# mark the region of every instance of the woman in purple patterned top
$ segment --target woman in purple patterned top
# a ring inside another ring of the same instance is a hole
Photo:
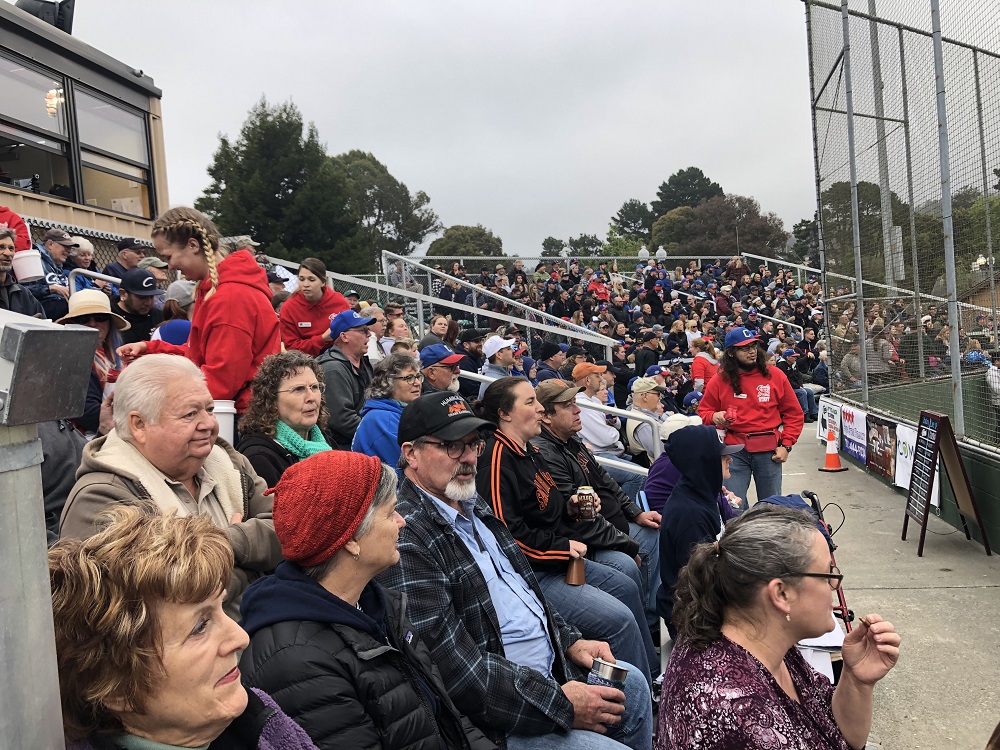
[[[843,641],[843,673],[836,688],[807,665],[794,645],[800,640],[827,633],[832,613],[832,595],[842,577],[832,563],[830,549],[809,513],[761,504],[729,524],[718,543],[697,545],[678,580],[673,618],[679,638],[664,676],[655,750],[846,750],[865,747],[871,726],[874,684],[888,673],[898,659],[900,638],[892,625],[876,614],[868,615]]]

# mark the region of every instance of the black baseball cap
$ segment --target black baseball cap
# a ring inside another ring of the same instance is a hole
[[[397,439],[399,445],[416,440],[421,437],[435,437],[445,441],[457,440],[474,431],[485,429],[491,430],[497,428],[493,423],[475,416],[462,395],[443,391],[423,395],[411,402],[404,408],[399,421]]]
[[[469,328],[462,331],[459,336],[459,341],[463,343],[467,343],[480,340],[484,340],[489,333],[489,329],[477,328]]]
[[[142,243],[136,238],[132,237],[121,239],[117,244],[118,251],[127,250],[132,250],[136,252],[143,253],[147,250],[150,249],[149,246]]]
[[[137,268],[127,271],[122,277],[120,285],[120,289],[137,296],[159,296],[166,293],[157,287],[157,283],[155,278],[148,270]]]

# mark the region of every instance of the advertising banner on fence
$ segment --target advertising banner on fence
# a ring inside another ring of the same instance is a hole
[[[867,424],[866,461],[868,468],[874,473],[891,482],[895,479],[896,448],[897,438],[897,424],[869,414],[866,420]]]
[[[845,404],[841,404],[842,449],[848,454],[863,464],[866,464],[867,442],[867,412]]]
[[[832,401],[827,396],[821,396],[819,400],[819,404],[818,408],[819,418],[816,424],[817,428],[817,438],[823,441],[827,439],[829,429],[833,429],[838,446],[839,446],[841,430],[840,403]]]
[[[894,484],[903,488],[908,488],[913,465],[913,461],[916,448],[917,430],[906,425],[898,424],[896,428],[896,456]],[[940,507],[940,460],[935,474],[931,497],[931,504],[935,507]]]

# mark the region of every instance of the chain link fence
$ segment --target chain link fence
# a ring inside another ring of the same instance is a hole
[[[1000,231],[1000,35],[995,4],[975,4],[961,0],[845,0],[841,3],[806,1],[817,186],[833,391],[837,394],[912,421],[924,407],[950,412],[961,435],[996,447],[1000,438],[987,369],[998,340],[998,281],[995,257]]]

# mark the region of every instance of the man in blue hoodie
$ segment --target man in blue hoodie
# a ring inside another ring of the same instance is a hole
[[[66,231],[59,229],[50,229],[44,235],[41,243],[34,245],[41,255],[44,277],[39,280],[25,285],[41,304],[47,318],[57,320],[68,313],[68,299],[70,295],[68,279],[63,267],[67,259],[70,248],[79,246]]]
[[[743,445],[726,445],[719,441],[717,428],[701,425],[685,427],[672,433],[666,443],[665,450],[673,465],[681,470],[681,475],[662,511],[659,558],[661,583],[657,596],[657,611],[667,624],[671,637],[675,638],[676,632],[671,620],[678,573],[687,564],[692,548],[697,544],[717,539],[723,530],[723,521],[719,503],[719,495],[723,490],[723,480],[729,476],[728,467],[733,455],[743,449]]]

